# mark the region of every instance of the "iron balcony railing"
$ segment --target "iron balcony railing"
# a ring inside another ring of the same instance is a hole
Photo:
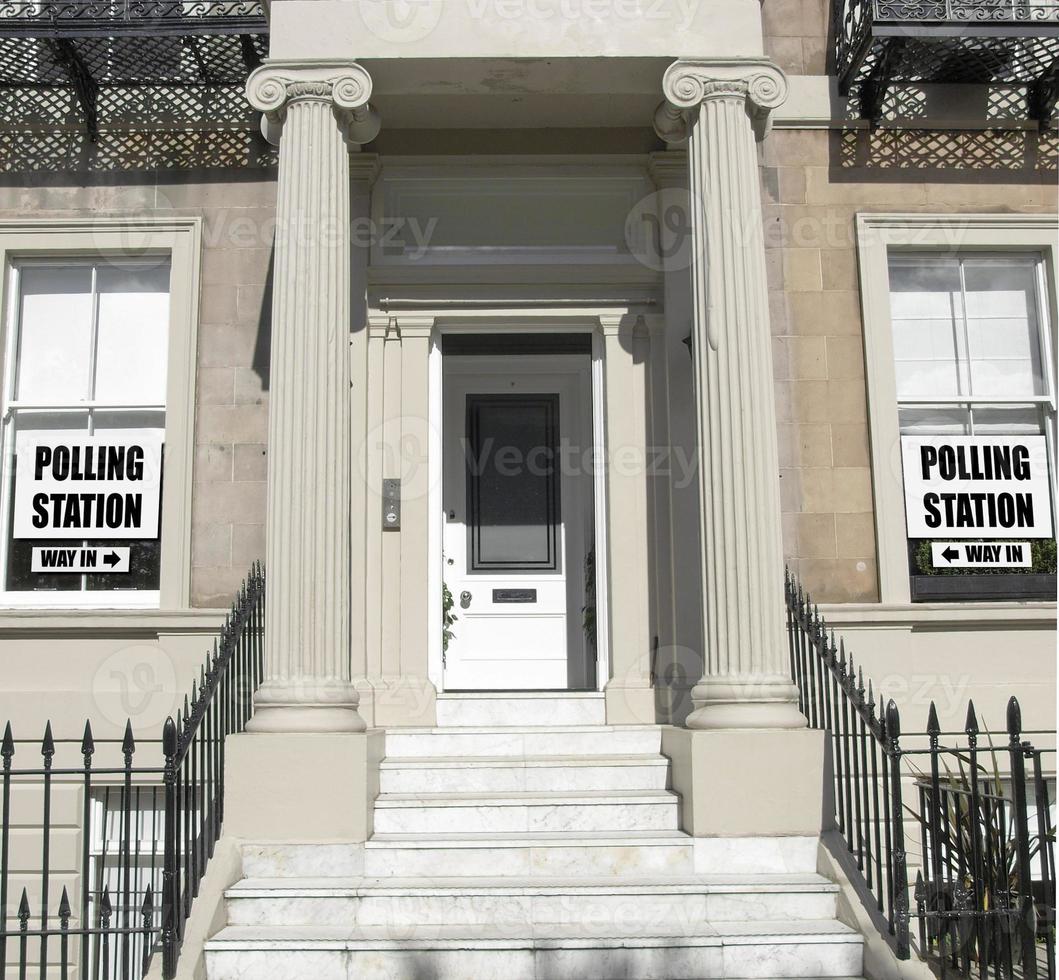
[[[122,740],[96,739],[88,721],[81,739],[54,739],[50,722],[40,743],[16,741],[8,723],[0,747],[2,786],[0,793],[0,977],[34,975],[85,980],[140,980],[155,954],[161,952],[163,977],[173,978],[190,908],[223,824],[225,738],[244,729],[253,712],[253,696],[263,673],[265,578],[259,563],[250,572],[182,709],[164,723],[161,740],[137,740],[129,722]],[[53,843],[75,835],[80,847],[76,870],[55,861]],[[71,798],[77,799],[75,819],[57,815],[57,807],[69,810]],[[36,853],[25,844],[26,837],[39,834],[41,844]],[[145,745],[153,759],[145,763]],[[13,822],[12,801],[19,810]],[[15,826],[27,832],[11,835]]]
[[[74,91],[89,137],[97,139],[102,114],[143,116],[143,99],[107,97],[114,91],[165,91],[168,97],[160,100],[185,126],[208,121],[192,118],[211,103],[207,95],[242,88],[248,74],[261,63],[268,50],[268,27],[261,0],[0,0],[0,89],[19,89],[25,100],[47,102],[41,94],[58,88]],[[214,124],[231,125],[232,119],[216,119]]]
[[[1055,0],[833,0],[835,67],[841,95],[857,97],[863,117],[878,121],[886,99],[896,88],[934,83],[976,83],[1005,88],[999,101],[1009,108],[1020,101],[1025,114],[1047,125],[1053,118],[1056,105],[1056,81],[1059,70],[1059,2]]]
[[[986,744],[971,702],[963,733],[943,733],[934,704],[930,703],[926,732],[903,735],[899,710],[893,700],[877,705],[873,688],[802,589],[788,572],[785,580],[790,665],[810,727],[827,732],[834,777],[834,822],[899,958],[908,959],[912,949],[912,919],[917,920],[918,953],[941,973],[980,978],[1055,978],[1055,831],[1048,770],[1054,787],[1054,749],[1039,749],[1024,740],[1019,702],[1011,697],[1007,712],[1007,743],[997,748],[986,732]],[[909,863],[917,865],[914,891],[910,888]]]

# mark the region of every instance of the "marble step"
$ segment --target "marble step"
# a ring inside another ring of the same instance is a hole
[[[244,876],[252,878],[315,877],[400,877],[576,876],[617,875],[636,876],[705,874],[711,876],[812,875],[816,872],[819,843],[817,837],[753,838],[692,838],[678,830],[595,834],[519,834],[381,835],[363,843],[246,843],[241,849]]]
[[[505,692],[484,692],[448,693],[438,695],[436,705],[438,727],[533,726],[545,723],[567,726],[604,725],[606,721],[605,696],[599,692],[560,692],[519,693]]]
[[[374,827],[376,834],[502,833],[571,832],[622,830],[677,830],[679,825],[679,798],[669,791],[659,790],[615,792],[604,790],[572,794],[554,793],[381,795],[375,800]]]
[[[817,875],[805,876],[679,876],[636,879],[525,879],[473,878],[425,879],[366,878],[244,879],[227,891],[228,922],[232,925],[486,925],[497,922],[620,927],[636,931],[650,925],[671,928],[680,923],[691,934],[708,922],[829,919],[835,916],[837,886]]]
[[[361,874],[367,877],[479,877],[636,876],[693,874],[695,867],[694,840],[678,830],[640,832],[507,834],[389,835],[377,833],[363,845]],[[244,874],[255,874],[244,860]]]
[[[536,930],[520,925],[478,927],[456,926],[392,926],[330,927],[228,926],[206,942],[207,980],[373,980],[453,980],[503,978],[518,980],[546,977],[550,980],[611,980],[618,977],[663,980],[718,978],[843,978],[860,976],[863,962],[861,937],[835,920],[819,922],[752,922],[705,926],[694,935],[659,928],[632,935],[626,928],[617,930],[550,927]]]
[[[669,761],[662,755],[614,755],[610,756],[566,756],[539,758],[507,757],[487,757],[470,759],[430,758],[408,759],[387,757],[380,765],[380,789],[382,793],[421,793],[524,792],[600,790],[664,790],[668,783]]]
[[[661,748],[661,731],[658,725],[641,726],[576,726],[390,729],[385,734],[385,753],[387,757],[409,758],[438,757],[460,758],[485,757],[510,757],[531,758],[565,756],[659,755]]]

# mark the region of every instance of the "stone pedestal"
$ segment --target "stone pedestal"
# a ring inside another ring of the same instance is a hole
[[[792,728],[805,726],[786,664],[779,474],[767,289],[756,139],[764,131],[769,111],[783,102],[787,87],[783,73],[766,61],[734,60],[730,61],[677,61],[666,71],[663,83],[666,100],[656,113],[656,128],[662,138],[674,142],[687,139],[692,232],[693,352],[699,459],[705,640],[705,675],[691,693],[695,708],[686,722],[690,728]]]
[[[379,787],[379,763],[385,754],[383,732],[375,730],[359,733],[244,733],[229,737],[225,744],[225,836],[255,842],[361,842],[371,837],[374,803]]]

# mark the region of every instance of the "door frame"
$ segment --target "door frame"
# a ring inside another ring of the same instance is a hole
[[[596,691],[603,691],[610,678],[608,548],[607,540],[606,443],[604,372],[604,350],[598,320],[543,320],[536,318],[529,322],[498,310],[492,316],[445,323],[436,323],[431,335],[428,372],[428,430],[431,434],[428,450],[429,489],[428,494],[428,579],[430,619],[428,626],[428,676],[438,693],[444,692],[444,673],[442,651],[443,513],[442,487],[443,427],[443,368],[441,338],[444,334],[551,333],[587,333],[591,335],[590,397],[593,450],[593,518],[595,525],[596,657]]]

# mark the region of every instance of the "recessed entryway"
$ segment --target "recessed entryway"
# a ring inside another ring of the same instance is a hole
[[[443,685],[446,691],[517,690],[590,690],[596,688],[595,581],[596,536],[591,334],[455,334],[442,339],[442,580],[452,603],[444,644]]]

